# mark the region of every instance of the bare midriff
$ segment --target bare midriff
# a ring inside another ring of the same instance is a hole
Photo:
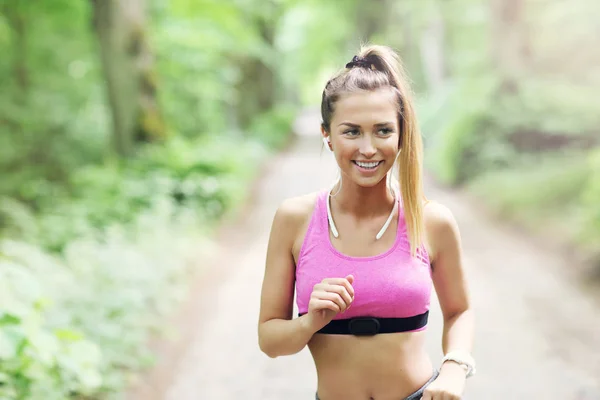
[[[431,361],[424,347],[426,331],[418,331],[368,336],[314,334],[308,345],[316,366],[318,381],[317,391],[321,400],[401,400],[421,388],[432,377],[433,369]]]

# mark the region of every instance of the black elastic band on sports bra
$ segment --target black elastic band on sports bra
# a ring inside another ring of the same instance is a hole
[[[415,330],[426,326],[428,319],[428,310],[425,313],[411,317],[401,318],[387,318],[365,317],[359,317],[348,319],[333,320],[317,332],[327,334],[339,334],[364,336],[387,333],[395,333]],[[299,314],[300,317],[305,314]]]

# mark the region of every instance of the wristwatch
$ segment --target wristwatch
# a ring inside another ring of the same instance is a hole
[[[442,360],[442,364],[447,361],[452,361],[458,364],[465,370],[466,374],[466,379],[476,374],[475,362],[472,356],[466,352],[460,351],[451,351],[444,356]]]

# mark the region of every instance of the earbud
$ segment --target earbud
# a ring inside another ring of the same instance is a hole
[[[323,141],[324,145],[331,151],[332,150],[331,147],[331,141],[329,137],[325,138],[324,136]]]

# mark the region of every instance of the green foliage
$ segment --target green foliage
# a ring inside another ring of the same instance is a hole
[[[356,10],[356,1],[349,1],[342,6],[335,2],[324,2],[316,0],[294,1],[282,16],[274,45],[281,54],[278,67],[285,90],[286,101],[297,92],[301,102],[305,104],[318,104],[321,100],[320,96],[325,84],[332,74],[338,71],[352,57],[353,53],[358,49],[359,39],[356,35],[356,26],[352,12]]]
[[[537,232],[544,233],[549,229],[560,234],[564,238],[585,245],[596,243],[600,240],[600,235],[598,215],[597,186],[595,167],[577,152],[557,154],[544,154],[521,158],[508,168],[489,171],[468,183],[469,190],[479,196],[492,210],[501,216],[518,222]]]
[[[67,328],[53,328],[46,323],[53,298],[49,296],[43,281],[44,277],[36,274],[43,272],[50,272],[54,275],[51,279],[64,274],[52,259],[40,253],[37,249],[15,242],[3,241],[0,248],[0,296],[2,307],[0,311],[0,398],[21,399],[63,399],[72,394],[87,395],[99,389],[102,379],[100,374],[101,352],[97,344],[87,339],[81,332]],[[45,271],[38,270],[43,263]],[[27,257],[28,262],[24,262],[23,257]]]
[[[38,399],[92,396],[117,390],[127,383],[131,374],[147,365],[152,359],[144,344],[149,332],[159,328],[159,316],[164,316],[184,294],[184,282],[206,242],[199,237],[221,216],[239,203],[265,152],[264,147],[257,142],[206,137],[193,142],[175,138],[163,146],[149,145],[135,158],[117,166],[91,166],[72,175],[73,192],[67,197],[54,199],[53,207],[35,216],[24,205],[14,201],[5,201],[0,212],[13,237],[21,239],[0,241],[0,394],[9,398]],[[40,199],[39,204],[49,204],[49,199]]]
[[[591,135],[596,134],[600,121],[600,113],[597,112],[600,107],[600,102],[597,95],[598,88],[592,85],[576,84],[563,80],[534,77],[524,77],[518,84],[518,89],[516,93],[499,96],[497,101],[490,110],[497,124],[501,126],[503,130],[508,132],[529,131],[542,132],[547,135],[562,134],[573,136]]]
[[[0,184],[0,194],[9,195],[26,202],[35,209],[41,206],[34,201],[37,197],[57,194],[60,189],[54,185],[67,179],[71,171],[85,163],[98,162],[104,155],[108,140],[107,129],[110,123],[104,103],[99,68],[91,52],[91,41],[92,35],[86,22],[89,10],[85,3],[79,2],[74,3],[60,0],[37,5],[19,2],[19,8],[13,8],[15,1],[5,1],[6,6],[12,11],[6,13],[4,19],[10,27],[21,19],[26,33],[21,38],[15,29],[10,29],[6,50],[13,56],[0,58],[0,83],[3,89],[0,99],[0,168],[3,172],[3,178]],[[24,82],[20,82],[19,76],[24,77]],[[30,31],[35,26],[35,35]]]
[[[580,240],[590,247],[595,247],[596,251],[600,242],[600,150],[598,148],[589,155],[589,166],[591,172],[581,199],[585,209],[584,216],[584,226],[580,238]]]
[[[460,0],[452,5],[436,2],[444,18],[444,62],[448,75],[443,89],[422,97],[419,110],[425,137],[426,165],[440,181],[450,185],[463,184],[505,219],[510,219],[539,232],[552,232],[568,241],[593,247],[600,240],[599,197],[597,150],[588,148],[598,142],[599,112],[597,62],[600,53],[583,39],[596,29],[592,17],[598,9],[597,3],[583,0],[567,10],[560,2],[549,0],[522,2],[522,9],[509,11],[503,2],[484,3],[478,0]],[[433,13],[424,17],[419,33],[428,36],[428,24],[436,17]],[[569,28],[558,31],[550,29],[558,24]]]
[[[4,381],[0,388],[0,393],[8,398],[40,400],[51,398],[62,399],[81,396],[90,396],[117,389],[127,382],[127,371],[143,368],[151,359],[144,346],[148,331],[157,328],[157,321],[150,316],[163,315],[182,296],[181,284],[191,265],[189,261],[198,245],[198,238],[185,225],[172,223],[168,214],[157,210],[140,218],[137,222],[135,240],[129,239],[117,230],[109,232],[100,239],[81,237],[70,242],[62,255],[53,256],[36,247],[22,242],[5,240],[1,244],[2,258],[0,262],[2,289],[2,300],[0,339],[0,376]]]
[[[548,154],[523,158],[509,167],[488,172],[471,181],[469,185],[474,192],[486,197],[486,202],[498,211],[504,215],[555,212],[556,207],[561,207],[564,212],[568,207],[579,203],[579,195],[584,189],[590,172],[587,160],[581,158],[578,154]]]
[[[0,216],[4,216],[5,226],[13,234],[41,244],[46,248],[59,251],[71,240],[103,230],[115,224],[127,224],[137,217],[140,213],[163,202],[173,202],[179,209],[196,211],[207,222],[214,221],[241,199],[244,189],[244,183],[253,177],[254,169],[248,167],[264,153],[263,147],[256,142],[243,141],[225,137],[219,140],[209,136],[192,141],[175,137],[161,146],[150,145],[143,149],[137,157],[117,164],[91,165],[73,172],[68,183],[69,191],[36,191],[35,203],[40,205],[38,218],[28,217],[28,206],[5,200],[0,210]],[[52,188],[47,182],[46,187]]]
[[[428,150],[426,161],[426,166],[430,168],[442,182],[453,185],[461,182],[499,162],[504,157],[502,144],[489,141],[494,133],[489,124],[489,112],[497,82],[492,76],[488,78],[474,79],[452,83],[442,92],[421,104],[423,124],[422,128]]]
[[[290,107],[278,107],[260,115],[253,120],[249,130],[251,135],[262,143],[273,149],[281,149],[288,141],[292,132],[292,123],[296,113],[294,108]]]

